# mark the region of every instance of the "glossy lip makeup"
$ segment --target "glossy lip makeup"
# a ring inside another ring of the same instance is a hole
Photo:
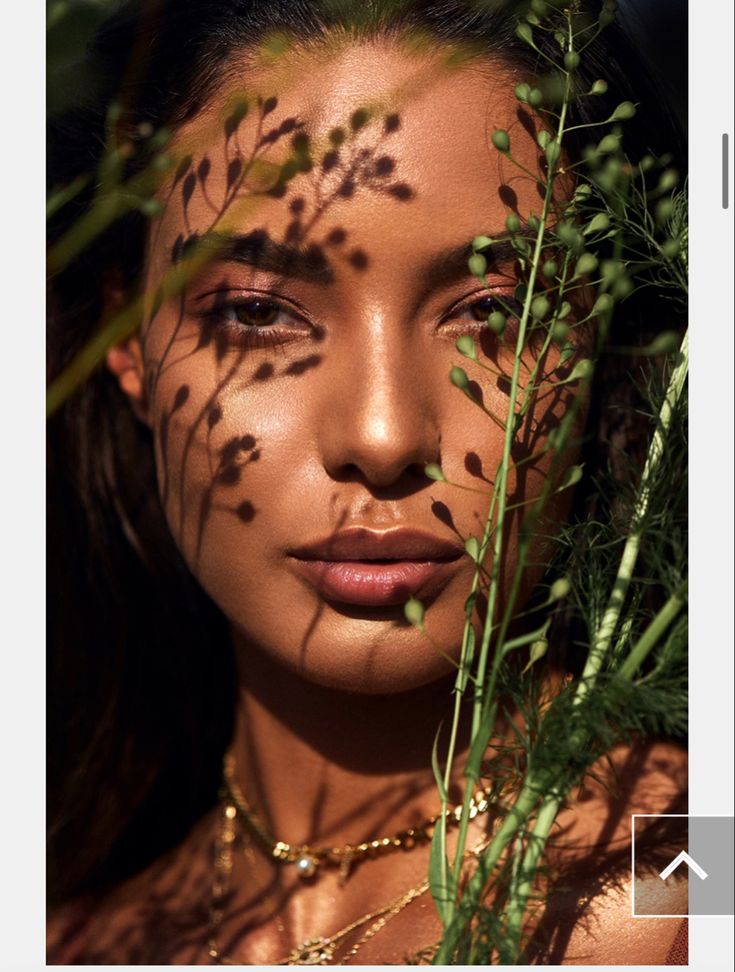
[[[461,546],[416,529],[402,528],[380,532],[357,526],[304,546],[290,553],[294,569],[326,600],[348,605],[383,607],[403,604],[411,597],[433,597],[442,589],[455,573],[464,552]]]

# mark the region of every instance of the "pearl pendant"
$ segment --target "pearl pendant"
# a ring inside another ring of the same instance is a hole
[[[296,859],[295,864],[296,869],[300,877],[307,878],[314,876],[317,870],[318,862],[314,857],[308,854],[302,854]]]

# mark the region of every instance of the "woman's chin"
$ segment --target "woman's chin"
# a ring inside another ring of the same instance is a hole
[[[288,649],[288,639],[277,641],[240,629],[235,632],[234,640],[245,681],[254,664],[267,667],[273,680],[296,677],[308,685],[363,695],[393,695],[418,689],[446,677],[456,669],[451,659],[458,657],[461,640],[461,629],[452,637],[433,644],[423,633],[405,623],[402,607],[390,612],[384,608],[369,618],[365,609],[355,607],[353,611],[338,611],[339,625],[329,626],[325,623]]]

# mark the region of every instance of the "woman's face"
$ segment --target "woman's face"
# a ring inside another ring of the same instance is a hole
[[[464,539],[481,536],[502,451],[514,335],[509,324],[506,347],[484,325],[498,295],[511,301],[516,280],[512,257],[499,259],[483,285],[467,268],[468,244],[477,233],[501,234],[508,211],[541,212],[541,199],[535,182],[497,153],[488,140],[495,127],[509,130],[515,156],[529,171],[538,171],[538,149],[518,116],[511,74],[499,65],[448,67],[438,55],[408,53],[398,45],[376,43],[287,57],[274,64],[234,71],[214,103],[178,131],[173,145],[178,157],[192,155],[190,168],[161,194],[168,206],[150,233],[147,286],[151,293],[168,273],[183,240],[215,231],[218,241],[203,268],[189,278],[182,296],[167,299],[143,328],[144,409],[155,435],[159,489],[171,531],[192,571],[229,619],[238,644],[265,652],[310,680],[349,690],[375,693],[408,690],[447,674],[457,657],[474,566],[464,551]],[[545,439],[569,406],[572,386],[554,386],[553,374],[538,396],[512,460],[528,459],[509,479],[511,504],[538,494],[551,464]],[[404,621],[403,605],[411,594],[425,602],[427,637]],[[485,410],[449,382],[453,365],[464,367]],[[506,520],[511,542],[502,572],[506,589],[514,563],[519,520],[516,512]],[[454,344],[462,334],[476,338],[479,364],[460,356]],[[234,94],[247,85],[250,108],[244,118],[232,110]],[[565,515],[567,500],[562,493],[548,505],[551,521]],[[432,481],[423,472],[426,463],[439,463],[448,482]],[[558,352],[548,353],[544,371],[558,365]],[[296,160],[277,182],[278,169],[290,156]],[[521,378],[536,360],[529,349]],[[537,544],[531,561],[547,556]]]

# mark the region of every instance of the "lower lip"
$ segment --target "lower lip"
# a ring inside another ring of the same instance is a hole
[[[298,570],[321,594],[325,599],[345,604],[372,606],[386,606],[403,604],[412,596],[434,596],[447,582],[456,569],[458,561],[393,561],[389,562],[297,560]]]

